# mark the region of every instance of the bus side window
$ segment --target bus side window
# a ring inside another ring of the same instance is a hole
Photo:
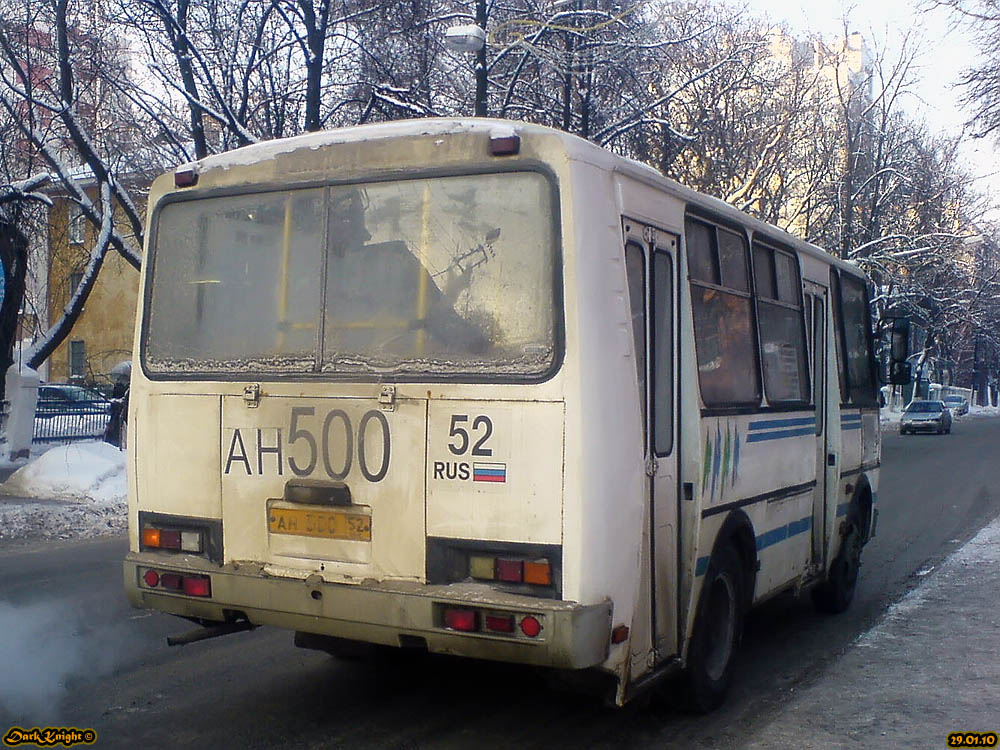
[[[844,327],[841,311],[841,301],[840,276],[836,269],[831,268],[830,273],[831,303],[833,314],[833,318],[836,358],[837,369],[840,383],[841,403],[846,404],[850,399],[848,381],[846,359]]]
[[[673,276],[671,255],[656,248],[652,259],[653,335],[653,400],[654,448],[657,456],[667,456],[673,449],[673,405],[674,401],[673,378]]]
[[[633,340],[644,434],[643,441],[645,446],[646,412],[646,350],[645,341],[646,337],[645,326],[645,283],[644,252],[642,247],[634,242],[630,241],[625,246],[625,266],[628,286],[630,313],[633,335]]]
[[[747,242],[739,234],[693,218],[687,218],[685,226],[696,350],[702,399],[706,407],[718,407],[759,405],[761,393],[755,338],[752,334],[753,311],[747,276]]]
[[[803,322],[801,282],[796,256],[754,241],[753,252],[757,299],[758,326],[763,368],[765,394],[770,404],[807,403],[810,398],[809,379],[806,352],[806,334]]]
[[[848,274],[841,274],[841,293],[847,369],[850,388],[850,399],[853,404],[861,406],[876,404],[875,385],[871,354],[871,329],[869,323],[868,304],[864,281]]]

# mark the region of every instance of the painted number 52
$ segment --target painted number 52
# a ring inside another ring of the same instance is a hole
[[[471,455],[478,457],[488,457],[493,455],[492,449],[485,446],[493,432],[493,424],[490,418],[484,415],[475,416],[471,422],[471,427],[467,427],[470,419],[469,415],[461,414],[453,414],[451,418],[449,433],[451,440],[448,446],[451,453],[457,456],[465,455],[472,444]]]

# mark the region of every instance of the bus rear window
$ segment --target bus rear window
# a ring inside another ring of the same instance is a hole
[[[388,375],[393,377],[452,376],[536,378],[548,373],[556,362],[555,245],[552,190],[546,178],[532,171],[378,182],[209,198],[171,203],[161,209],[156,224],[143,344],[146,369],[153,374],[311,373]]]

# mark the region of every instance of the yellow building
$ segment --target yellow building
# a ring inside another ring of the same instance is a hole
[[[140,274],[113,249],[108,248],[100,271],[82,312],[69,334],[48,359],[47,372],[42,376],[49,382],[75,382],[109,384],[111,369],[118,363],[131,359],[135,315]],[[82,278],[98,231],[81,215],[78,205],[64,195],[51,195],[53,204],[49,211],[48,228],[48,251],[45,292],[48,329],[58,321]],[[131,232],[123,217],[115,216],[118,229],[124,237]],[[95,190],[87,189],[92,200],[96,200]]]

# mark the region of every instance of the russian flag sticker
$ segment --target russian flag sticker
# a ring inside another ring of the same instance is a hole
[[[478,482],[483,482],[506,483],[506,463],[485,463],[473,462],[473,481]]]

